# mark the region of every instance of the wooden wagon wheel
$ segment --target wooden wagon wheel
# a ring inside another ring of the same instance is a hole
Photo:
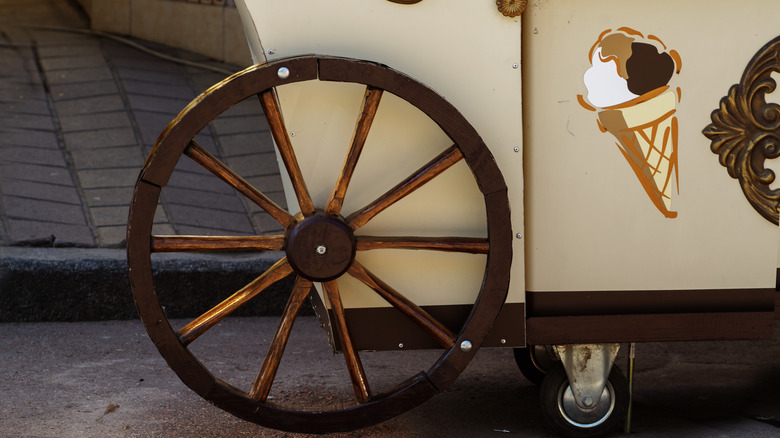
[[[494,159],[472,126],[447,102],[431,90],[403,74],[373,63],[338,58],[305,56],[254,66],[230,77],[203,93],[182,111],[160,136],[139,177],[131,207],[128,228],[128,257],[131,281],[138,310],[149,334],[173,371],[195,392],[221,408],[241,418],[276,429],[300,432],[324,432],[352,430],[389,419],[419,404],[443,389],[456,378],[474,355],[504,302],[508,286],[512,236],[506,187]],[[363,105],[345,163],[327,205],[314,205],[304,180],[281,113],[275,87],[295,82],[320,80],[366,85]],[[347,215],[341,212],[347,189],[383,93],[391,93],[418,108],[441,128],[454,144],[372,203]],[[355,395],[352,405],[310,410],[286,406],[283,400],[268,397],[293,324],[313,283],[320,283],[332,309],[334,331],[338,334]],[[285,235],[237,237],[192,236],[154,236],[151,229],[160,194],[181,157],[186,155],[266,211],[286,229]],[[374,395],[349,332],[339,292],[339,278],[348,275],[368,286],[445,349],[426,371],[406,378],[391,390]],[[462,328],[452,331],[356,261],[356,252],[387,248],[487,254],[482,286]],[[150,255],[155,252],[219,251],[231,249],[257,251],[284,251],[286,256],[245,287],[177,331],[172,328],[156,295]],[[469,167],[483,197],[488,237],[355,237],[354,232],[384,210],[463,159]],[[193,140],[207,124],[239,101],[258,95],[301,209],[295,216],[285,211]],[[250,388],[237,389],[214,376],[188,346],[228,315],[277,281],[293,274],[297,279],[266,358],[257,361],[260,371]]]

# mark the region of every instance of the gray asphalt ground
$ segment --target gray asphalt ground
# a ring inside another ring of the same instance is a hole
[[[243,436],[298,437],[302,435],[274,431],[241,421],[205,402],[183,385],[165,363],[137,321],[118,322],[1,324],[0,332],[0,437],[230,437]],[[646,344],[637,345],[633,437],[780,437],[780,324],[775,325],[775,341],[746,341]],[[523,378],[515,366],[510,349],[483,349],[450,389],[412,411],[377,426],[335,437],[552,437],[540,415],[537,388]],[[275,330],[275,318],[229,318],[218,327],[218,336],[198,340],[198,349],[214,359],[206,363],[218,376],[232,383],[258,370],[257,346]],[[297,377],[297,391],[326,391],[333,384],[330,367],[343,370],[342,357],[332,355],[313,317],[299,320],[288,354],[296,360],[286,365],[284,371]],[[409,369],[408,363],[418,357],[412,352],[381,356],[384,367],[368,378],[377,378],[391,370]],[[625,347],[616,363],[625,368]]]
[[[160,53],[221,69],[223,73],[168,61],[118,41],[88,33],[88,19],[68,0],[0,0],[0,437],[183,437],[300,436],[268,430],[242,421],[211,406],[183,385],[167,366],[135,317],[127,280],[123,248],[128,207],[137,174],[160,131],[193,97],[240,66],[221,65],[198,55],[144,42],[139,43]],[[638,344],[633,434],[645,437],[780,437],[780,326],[776,324],[774,341]],[[538,390],[519,374],[508,349],[483,350],[451,388],[417,409],[375,427],[336,437],[457,437],[550,436],[538,406]],[[278,225],[231,192],[215,186],[203,170],[186,168],[182,180],[172,181],[168,189],[178,201],[165,199],[156,219],[157,233],[278,233]],[[257,107],[240,107],[202,133],[198,141],[283,205],[281,185],[264,118]],[[211,358],[210,366],[224,380],[244,379],[257,370],[256,347],[275,329],[275,319],[263,317],[235,317],[222,322],[214,337],[199,338],[197,347]],[[343,369],[341,356],[333,357],[314,320],[304,316],[296,326],[298,340],[288,372],[299,391],[319,391],[332,369]],[[210,289],[209,278],[229,288],[223,269],[226,261],[198,258],[162,260],[157,273],[175,283],[185,275],[190,283]],[[377,378],[393,370],[409,370],[411,358],[425,360],[425,354],[381,355]],[[229,260],[231,267],[256,260]],[[625,351],[617,361],[625,369]]]

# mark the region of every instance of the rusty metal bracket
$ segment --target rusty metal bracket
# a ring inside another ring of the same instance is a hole
[[[579,344],[575,345],[554,345],[555,350],[559,356],[566,372],[577,407],[584,411],[590,411],[596,409],[600,402],[619,348],[621,344]]]

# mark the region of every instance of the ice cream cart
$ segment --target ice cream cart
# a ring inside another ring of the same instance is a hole
[[[622,423],[628,402],[627,380],[613,363],[621,343],[772,338],[778,303],[778,190],[769,160],[780,156],[780,106],[770,101],[780,67],[780,46],[767,2],[732,3],[591,1],[359,0],[325,1],[236,0],[255,64],[210,88],[184,109],[161,134],[138,179],[128,226],[128,259],[136,303],[148,332],[172,369],[194,392],[238,417],[280,430],[321,433],[356,429],[380,422],[413,408],[444,389],[460,374],[480,347],[514,347],[520,368],[541,381],[543,413],[560,434],[594,436],[609,433]],[[279,252],[279,260],[252,281],[185,323],[169,320],[156,292],[152,261],[158,252]],[[281,231],[254,235],[197,235],[160,233],[154,225],[160,199],[173,175],[193,169],[214,174],[226,189],[238,191]],[[294,279],[276,333],[269,334],[246,382],[223,382],[213,361],[202,358],[196,339],[218,331],[221,321],[283,279]],[[262,107],[283,176],[284,195],[276,197],[220,159],[217,146],[202,144],[198,137],[222,116],[244,106]],[[283,369],[294,322],[309,299],[333,349],[344,357],[346,395],[322,397],[315,381],[308,392],[285,387]],[[383,354],[408,354],[426,363],[392,378],[373,378],[372,367],[381,368]]]

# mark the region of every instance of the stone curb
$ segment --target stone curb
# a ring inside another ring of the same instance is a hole
[[[0,247],[0,322],[69,321],[94,321],[134,319],[138,318],[130,286],[125,250],[116,249],[40,248]],[[191,318],[203,313],[251,281],[281,258],[280,253],[229,255],[171,254],[154,255],[153,265],[157,294],[169,318]],[[237,316],[277,315],[282,313],[293,279],[289,277],[264,291],[261,299],[253,299],[233,314]]]

